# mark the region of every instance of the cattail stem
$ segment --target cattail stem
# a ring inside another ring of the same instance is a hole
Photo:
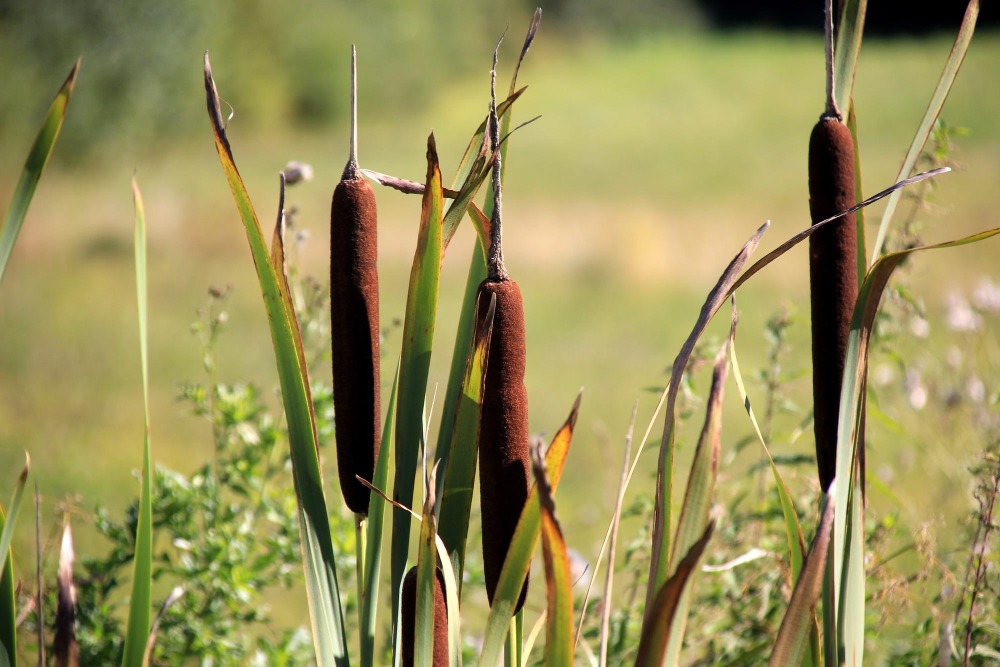
[[[835,76],[834,53],[833,14],[833,0],[825,0],[824,41],[825,46],[826,90],[826,104],[825,115],[842,120],[844,119],[838,107],[835,97]]]
[[[352,44],[351,73],[351,90],[350,101],[351,123],[349,157],[341,178],[342,181],[354,180],[359,179],[357,153],[357,96],[356,73],[356,47]]]
[[[505,268],[502,247],[502,213],[501,209],[502,197],[502,181],[501,177],[502,163],[499,148],[499,126],[496,108],[496,69],[498,58],[498,51],[503,39],[502,35],[496,46],[493,57],[493,65],[491,71],[491,98],[488,129],[490,140],[490,147],[494,157],[492,173],[493,197],[493,209],[491,218],[490,245],[487,260],[488,279],[492,281],[500,281],[508,279],[508,274]]]

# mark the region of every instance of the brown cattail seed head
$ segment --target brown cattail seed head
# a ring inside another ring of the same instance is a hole
[[[813,234],[809,239],[811,295],[814,421],[818,472],[822,490],[826,491],[835,475],[837,432],[841,386],[850,323],[858,292],[857,228],[855,214],[850,214],[830,223]],[[810,210],[813,224],[854,206],[857,202],[855,184],[855,160],[852,134],[847,126],[836,118],[823,116],[812,130],[809,147],[809,176]]]
[[[528,404],[524,378],[526,363],[525,326],[521,293],[515,281],[508,279],[501,281],[484,281],[479,288],[479,309],[477,315],[477,328],[481,326],[487,314],[491,295],[495,295],[496,303],[482,400],[479,447],[483,556],[487,593],[491,605],[503,564],[519,518],[528,496],[530,455],[528,439]],[[515,609],[523,605],[527,589],[526,581]]]
[[[339,478],[346,504],[354,513],[367,514],[370,492],[354,475],[371,481],[380,441],[379,343],[377,252],[377,215],[374,191],[365,179],[357,178],[341,181],[334,191],[331,215],[331,326],[334,403]]]
[[[413,566],[406,574],[402,582],[401,607],[401,664],[405,667],[414,666],[416,610],[417,567]],[[436,569],[434,589],[434,614],[433,667],[449,667],[448,619],[447,606],[445,596],[443,575],[440,569]]]

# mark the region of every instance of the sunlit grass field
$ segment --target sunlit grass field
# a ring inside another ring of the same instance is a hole
[[[517,120],[543,116],[513,136],[506,170],[504,239],[508,267],[524,292],[528,339],[528,384],[532,432],[551,435],[565,419],[578,388],[585,387],[581,419],[563,486],[567,538],[587,556],[595,552],[609,517],[631,403],[638,398],[640,431],[649,419],[670,364],[715,279],[744,241],[765,219],[773,220],[760,255],[808,224],[805,142],[822,108],[822,49],[818,37],[769,34],[664,35],[627,43],[550,41],[543,32],[520,74],[529,88],[515,108]],[[211,286],[233,285],[228,324],[219,349],[219,380],[274,387],[277,375],[245,237],[217,161],[206,118],[202,141],[97,155],[88,165],[56,166],[44,176],[0,294],[0,467],[9,482],[27,449],[48,508],[65,499],[81,509],[80,523],[98,502],[119,511],[138,490],[132,471],[140,465],[143,425],[133,274],[131,177],[135,171],[145,196],[150,238],[150,347],[153,457],[167,467],[188,471],[212,456],[209,428],[176,400],[180,383],[204,380],[200,347],[189,329]],[[1000,194],[1000,34],[978,34],[942,117],[967,131],[951,154],[959,168],[936,183],[932,210],[919,213],[926,241],[944,240],[1000,225],[996,212]],[[970,502],[962,474],[979,447],[973,430],[954,430],[934,409],[907,411],[889,405],[899,431],[873,419],[870,471],[893,471],[896,498],[875,497],[875,511],[899,512],[909,521],[955,522]],[[892,183],[951,45],[946,38],[865,43],[855,90],[866,194]],[[290,158],[311,163],[317,178],[288,192],[305,239],[296,257],[300,272],[326,280],[329,198],[348,154],[346,126],[300,132],[293,127],[242,127],[238,108],[228,130],[238,162],[265,225],[275,218],[278,172]],[[434,129],[447,180],[488,103],[489,52],[468,55],[482,60],[482,76],[458,81],[437,80],[428,108],[367,110],[361,99],[360,160],[363,167],[422,181],[426,136]],[[764,365],[764,321],[784,306],[794,314],[792,367],[803,371],[787,390],[800,412],[782,416],[778,430],[788,432],[809,412],[807,252],[803,246],[739,291],[741,360],[746,374]],[[386,337],[383,385],[398,355],[401,320],[419,213],[419,199],[379,190],[381,310]],[[981,276],[996,275],[997,241],[917,258],[907,278],[931,315],[932,337],[911,347],[915,355],[964,343],[942,324],[943,301],[950,290],[969,291]],[[463,229],[447,251],[431,378],[444,388],[472,240],[470,229]],[[8,138],[0,165],[0,194],[9,198],[29,140]],[[743,439],[750,428],[732,391],[722,437],[724,449]],[[201,53],[190,53],[191,95],[177,104],[203,106],[198,77]],[[406,62],[367,61],[361,53],[359,76],[375,79]],[[778,453],[811,453],[811,431],[794,444],[776,443]],[[723,474],[736,475],[760,457],[751,446]],[[227,97],[227,61],[212,59],[221,95]],[[868,212],[871,238],[881,208]],[[83,532],[83,550],[101,548]],[[515,59],[510,44],[500,66]],[[995,377],[1000,364],[980,369]],[[54,91],[63,72],[51,72]],[[324,471],[335,480],[332,459]]]

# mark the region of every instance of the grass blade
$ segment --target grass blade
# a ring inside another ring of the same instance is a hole
[[[135,257],[137,292],[139,335],[144,405],[144,444],[138,516],[135,540],[132,585],[122,663],[125,667],[141,667],[150,631],[152,600],[152,514],[150,419],[148,391],[147,302],[146,223],[143,201],[137,181],[133,179],[133,192],[135,208]]]
[[[815,627],[815,607],[822,585],[832,528],[835,502],[835,493],[826,496],[817,533],[812,542],[801,572],[792,593],[788,608],[783,618],[768,665],[778,667],[803,664],[812,631]]]
[[[601,667],[606,667],[610,633],[610,622],[612,607],[611,603],[612,599],[614,572],[614,565],[617,547],[617,541],[626,487],[628,480],[629,463],[631,458],[631,447],[636,416],[638,408],[638,399],[634,404],[625,441],[625,450],[622,468],[610,532],[610,543],[608,549],[608,565],[605,576],[600,631],[600,649],[599,658]],[[576,641],[581,641],[578,633]]]
[[[153,621],[145,648],[143,660],[143,667],[148,667],[151,662],[152,654],[160,624],[164,616],[171,606],[177,602],[184,594],[184,588],[179,585],[174,587],[162,604]]]
[[[713,499],[721,449],[721,411],[728,368],[728,340],[720,349],[715,359],[712,382],[707,404],[705,422],[695,450],[677,528],[670,565],[671,576],[676,573],[679,562],[701,538],[710,522],[709,516]],[[693,578],[688,578],[671,623],[666,654],[666,663],[673,665],[678,664],[686,627]],[[736,321],[734,316],[731,328],[735,331]]]
[[[461,581],[464,567],[469,520],[473,501],[474,482],[478,458],[477,453],[480,410],[484,376],[488,365],[488,354],[495,301],[494,294],[482,327],[476,334],[461,393],[461,402],[456,413],[453,441],[453,450],[448,458],[440,509],[439,534],[457,566],[457,579]],[[477,299],[475,313],[480,308]]]
[[[360,654],[362,667],[371,667],[374,663],[374,644],[377,621],[379,582],[385,518],[385,501],[380,494],[372,494],[370,498],[367,522],[367,551],[364,566],[364,583],[361,603]],[[389,458],[394,435],[394,428],[396,408],[396,398],[399,371],[397,367],[387,409],[386,419],[372,483],[375,487],[383,489],[387,487],[388,479]]]
[[[572,664],[574,651],[573,640],[573,595],[568,552],[561,528],[555,513],[555,505],[540,449],[537,445],[532,450],[532,464],[541,510],[541,531],[547,595],[546,618],[546,641],[544,653],[545,665],[555,667]]]
[[[0,574],[0,658],[5,658],[12,667],[16,667],[17,662],[16,641],[17,622],[15,600],[16,602],[13,574],[13,561],[10,546],[30,467],[30,458],[26,453],[26,462],[18,478],[9,507],[9,514],[5,514],[4,507],[0,503],[0,554],[3,558]]]
[[[971,0],[968,5],[957,36],[931,99],[901,166],[897,180],[901,180],[912,171],[931,132],[961,67],[973,35],[979,12],[979,0]],[[881,254],[888,229],[902,193],[897,191],[890,196],[881,220],[873,249],[872,263]]]
[[[6,267],[36,188],[60,132],[79,71],[81,61],[77,60],[50,106],[28,155],[15,191],[0,228],[0,282],[2,282]]]
[[[834,64],[835,80],[835,89],[834,96],[839,110],[845,117],[849,114],[852,101],[852,93],[862,39],[867,4],[867,0],[845,0],[837,27]]]
[[[494,596],[494,600],[487,620],[479,666],[490,667],[498,664],[510,621],[520,594],[541,529],[541,512],[538,488],[536,484],[531,489],[518,523],[504,563]],[[582,396],[578,395],[568,418],[554,438],[545,455],[545,465],[553,495],[558,487],[569,450]]]
[[[669,577],[653,599],[653,604],[646,615],[650,622],[644,625],[637,652],[636,667],[660,667],[666,663],[666,656],[672,628],[685,596],[690,578],[695,571],[714,530],[714,521],[710,521],[703,534],[691,547],[677,565],[676,571]]]
[[[347,665],[348,660],[326,501],[322,485],[315,421],[300,332],[284,278],[272,263],[262,231],[247,190],[237,169],[225,131],[207,52],[205,58],[205,80],[207,103],[217,150],[221,164],[245,229],[267,314],[286,416],[299,523],[308,602],[317,662],[321,667]]]
[[[442,220],[443,202],[441,175],[434,137],[431,133],[427,146],[427,182],[423,198],[417,244],[410,276],[403,329],[403,345],[401,354],[396,424],[395,479],[393,499],[406,506],[412,505],[415,478],[423,432],[423,412],[437,308],[438,292],[443,254]],[[391,590],[398,590],[404,574],[409,546],[410,518],[408,514],[397,514],[393,521],[391,551]]]

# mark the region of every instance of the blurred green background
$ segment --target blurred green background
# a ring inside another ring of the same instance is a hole
[[[434,130],[447,180],[487,107],[492,44],[508,25],[497,84],[505,88],[533,7],[523,2],[383,1],[360,3],[177,0],[135,3],[10,0],[0,5],[0,200],[8,201],[39,120],[73,61],[82,54],[83,66],[66,123],[11,261],[0,295],[0,491],[12,484],[24,450],[30,451],[47,508],[67,498],[85,513],[101,502],[118,511],[138,490],[131,471],[140,464],[143,424],[133,276],[131,177],[136,173],[146,201],[150,241],[152,428],[155,460],[186,472],[212,456],[209,427],[176,401],[180,383],[204,380],[198,343],[189,329],[211,286],[234,286],[219,354],[220,381],[277,385],[269,339],[244,235],[218,164],[204,107],[201,58],[209,50],[220,95],[235,112],[227,130],[239,165],[264,222],[275,216],[278,171],[292,158],[312,164],[317,178],[288,192],[306,238],[298,252],[299,270],[325,280],[329,197],[346,159],[350,44],[358,44],[361,166],[422,181],[426,136]],[[520,77],[529,89],[515,107],[515,120],[543,117],[515,135],[510,149],[504,202],[506,263],[524,292],[529,344],[528,377],[532,432],[551,436],[562,423],[580,386],[587,389],[562,495],[569,539],[587,558],[595,554],[612,508],[623,441],[633,400],[639,399],[639,426],[648,422],[670,364],[717,275],[754,229],[770,218],[761,254],[809,224],[805,170],[808,133],[823,108],[823,52],[820,30],[712,29],[710,17],[685,2],[552,2]],[[904,375],[898,372],[885,384],[884,420],[872,419],[870,470],[891,484],[896,497],[874,496],[874,511],[952,525],[970,507],[965,470],[981,447],[975,429],[933,401],[921,411],[908,406]],[[978,33],[942,117],[966,131],[950,155],[958,164],[933,190],[933,207],[917,212],[925,241],[939,241],[1000,225],[1000,33]],[[891,184],[947,57],[957,22],[922,37],[872,37],[864,43],[855,90],[866,194]],[[776,421],[776,453],[811,453],[811,433],[789,445],[787,435],[809,412],[807,251],[800,246],[740,291],[742,365],[746,375],[766,365],[764,321],[783,308],[793,313],[790,397],[797,409]],[[989,345],[945,326],[946,299],[996,274],[996,240],[982,245],[918,257],[907,276],[911,292],[927,304],[930,339],[901,338],[900,356],[934,361],[956,346],[969,352],[992,390],[999,366]],[[418,199],[379,190],[382,325],[402,316],[419,212]],[[472,238],[463,228],[447,254],[431,382],[445,382]],[[723,441],[728,449],[750,432],[731,387]],[[752,446],[725,463],[723,475],[740,476],[761,454]],[[383,369],[395,366],[399,330],[391,329]],[[650,455],[636,486],[651,491],[656,458]],[[788,470],[801,492],[809,492],[812,468]],[[880,209],[868,215],[871,239]]]

